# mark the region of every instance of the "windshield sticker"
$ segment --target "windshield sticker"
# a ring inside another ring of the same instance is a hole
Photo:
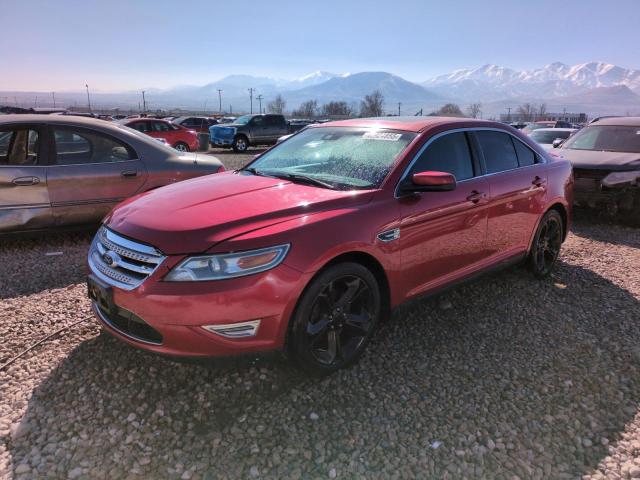
[[[388,141],[398,141],[402,136],[402,134],[396,133],[371,131],[373,132],[366,132],[363,134],[363,138],[368,139]]]

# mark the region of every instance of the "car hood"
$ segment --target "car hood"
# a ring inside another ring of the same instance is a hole
[[[564,158],[570,161],[574,168],[596,169],[615,170],[627,170],[640,169],[640,153],[632,153],[616,152],[600,151],[565,149],[561,149],[554,150]]]
[[[152,245],[166,254],[184,254],[204,252],[216,244],[244,233],[321,211],[349,207],[368,202],[371,198],[373,191],[338,191],[295,183],[275,178],[228,172],[188,180],[147,192],[121,203],[108,215],[104,222],[107,227],[123,235],[138,241]]]

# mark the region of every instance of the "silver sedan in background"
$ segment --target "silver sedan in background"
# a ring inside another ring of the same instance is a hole
[[[225,169],[217,158],[208,155],[179,152],[146,135],[116,123],[84,117],[22,114],[0,116],[0,233],[40,230],[52,228],[97,223],[119,202],[136,194],[190,178],[219,172]]]

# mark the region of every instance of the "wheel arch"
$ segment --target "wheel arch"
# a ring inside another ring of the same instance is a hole
[[[287,353],[289,346],[289,339],[293,325],[293,321],[301,299],[308,288],[316,278],[329,268],[337,264],[351,262],[360,264],[372,272],[379,284],[382,304],[381,307],[381,320],[383,321],[389,318],[391,310],[391,292],[388,278],[383,266],[374,256],[366,252],[356,250],[340,253],[323,264],[308,280],[296,299],[295,306],[291,312],[286,329],[283,352]]]
[[[563,243],[565,239],[566,240],[568,233],[569,220],[568,216],[568,212],[565,206],[561,202],[556,202],[550,206],[547,210],[547,212],[551,210],[556,210],[560,215],[562,219],[563,223]]]

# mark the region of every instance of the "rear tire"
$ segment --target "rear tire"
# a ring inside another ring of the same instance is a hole
[[[358,360],[369,341],[381,316],[381,295],[378,283],[374,275],[363,265],[349,262],[333,265],[313,279],[300,299],[292,319],[292,328],[289,340],[289,348],[297,365],[309,373],[319,376],[325,376],[350,365]]]
[[[249,145],[248,139],[244,136],[240,135],[235,138],[233,142],[232,147],[234,151],[240,153],[244,153],[248,149]]]
[[[564,235],[564,224],[560,213],[556,210],[549,210],[543,217],[536,231],[532,245],[528,260],[528,267],[537,278],[543,278],[549,276],[558,258]]]
[[[190,152],[189,146],[186,143],[182,142],[178,142],[172,147],[175,149],[182,152]]]

